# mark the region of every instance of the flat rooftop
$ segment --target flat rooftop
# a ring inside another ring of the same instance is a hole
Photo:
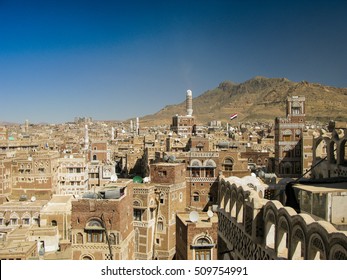
[[[213,213],[213,216],[210,218],[208,217],[207,212],[198,212],[198,218],[196,222],[192,222],[190,218],[190,212],[185,212],[183,213],[178,213],[177,216],[182,222],[184,225],[195,224],[197,228],[198,227],[204,228],[207,227],[212,227],[212,224],[217,223],[218,223],[218,217],[217,213]]]

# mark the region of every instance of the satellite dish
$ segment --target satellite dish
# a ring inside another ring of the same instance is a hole
[[[36,197],[34,196],[31,197],[31,202],[32,202],[36,201]]]
[[[208,217],[211,218],[212,218],[214,214],[213,213],[211,210],[208,210],[207,213]]]
[[[117,174],[112,174],[110,179],[112,182],[116,182],[118,179],[118,178]]]
[[[143,180],[144,183],[149,183],[150,181],[150,177],[144,177]]]
[[[196,223],[199,219],[199,215],[197,211],[192,211],[191,213],[190,211],[189,218],[191,222]]]

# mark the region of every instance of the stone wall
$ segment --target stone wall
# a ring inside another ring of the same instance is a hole
[[[306,214],[299,214],[292,208],[283,206],[280,202],[261,199],[258,195],[256,191],[246,186],[237,186],[236,184],[225,179],[220,180],[219,201],[219,228],[218,232],[220,245],[218,249],[219,259],[244,259],[249,260],[284,259],[306,260],[321,259],[347,260],[347,236],[345,232],[337,231],[334,226],[325,221],[316,221],[310,216]]]

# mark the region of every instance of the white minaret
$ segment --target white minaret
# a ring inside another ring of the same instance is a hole
[[[89,142],[88,129],[88,125],[85,125],[85,136],[84,138],[85,150],[87,150],[89,146]]]
[[[139,123],[139,119],[137,116],[136,121],[136,134],[139,135],[139,128],[140,130]]]
[[[130,120],[130,133],[133,133],[134,130],[133,125],[133,120]]]
[[[115,133],[114,135],[115,130],[113,126],[111,129],[111,140],[115,140],[114,139]]]
[[[186,99],[186,106],[187,116],[192,116],[193,112],[192,105],[192,92],[191,90],[187,90]]]
[[[25,133],[28,133],[29,131],[29,120],[25,120]]]

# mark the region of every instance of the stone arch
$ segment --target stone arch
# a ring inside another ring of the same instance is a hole
[[[324,241],[322,237],[319,233],[314,232],[309,236],[308,247],[308,252],[307,250],[308,256],[306,257],[310,260],[326,260],[327,258],[326,250],[326,246]]]
[[[265,244],[268,248],[275,249],[275,243],[276,225],[276,217],[275,213],[271,210],[269,210],[265,215]]]
[[[305,259],[306,252],[305,247],[306,249],[306,244],[305,233],[303,229],[300,225],[296,225],[293,229],[291,236],[290,253],[291,255],[288,257],[293,260],[301,260]]]
[[[222,182],[221,187],[219,193],[219,208],[225,209],[225,202],[226,192],[227,188],[224,182]]]
[[[271,249],[275,250],[276,233],[277,217],[278,209],[279,209],[284,206],[278,201],[268,201],[264,206],[264,231],[264,236],[265,246]]]
[[[347,260],[347,251],[345,247],[339,244],[335,244],[330,248],[329,259],[330,260]]]
[[[214,246],[213,243],[213,239],[207,234],[199,234],[194,237],[191,246],[192,244],[193,250],[193,259],[198,260],[209,260],[213,259],[213,250],[212,250]]]
[[[244,194],[243,189],[240,187],[238,190],[236,205],[236,217],[237,223],[239,223],[243,224],[244,222],[244,211],[245,193]]]
[[[238,196],[236,186],[234,183],[231,190],[231,194],[230,213],[231,217],[236,218],[237,216],[237,200]]]
[[[203,166],[202,162],[200,160],[196,159],[192,159],[190,163],[190,166],[195,167],[199,167]]]
[[[224,206],[224,210],[226,213],[230,213],[231,196],[231,192],[229,188],[227,188],[225,192],[224,199],[224,203],[223,208]]]
[[[233,171],[234,165],[235,160],[231,157],[229,156],[225,158],[224,158],[222,166],[223,166],[223,170],[226,171]]]
[[[215,167],[217,166],[214,160],[210,159],[208,159],[203,162],[203,166],[210,167]]]
[[[133,202],[133,206],[136,207],[142,207],[143,205],[143,201],[139,199],[135,199]]]
[[[162,216],[158,217],[157,228],[158,231],[160,232],[164,231],[164,218],[165,217]]]
[[[284,258],[288,259],[289,244],[290,236],[290,225],[288,219],[283,215],[282,215],[278,217],[277,229],[276,234],[277,243],[276,247],[277,255]]]
[[[88,253],[89,254],[83,254],[80,256],[80,260],[95,260],[94,256],[92,254]]]
[[[338,164],[345,166],[347,166],[347,140],[345,136],[339,144],[338,149]]]

